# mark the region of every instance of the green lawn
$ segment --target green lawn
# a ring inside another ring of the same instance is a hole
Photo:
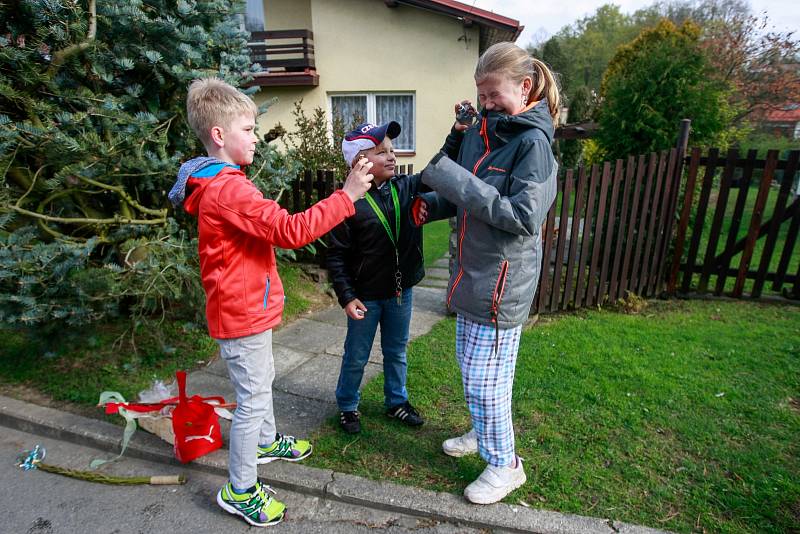
[[[431,267],[437,260],[445,255],[448,251],[448,247],[450,232],[449,222],[445,219],[427,224],[423,227],[423,251],[425,267]]]
[[[5,329],[0,332],[0,384],[28,386],[57,400],[89,405],[96,405],[100,392],[108,390],[120,391],[127,399],[133,399],[138,392],[150,386],[154,379],[171,379],[177,369],[192,369],[204,364],[216,353],[217,345],[208,335],[204,324],[173,320],[167,320],[160,325],[161,332],[155,336],[152,325],[139,327],[132,338],[129,328],[131,323],[123,320],[115,323],[95,325],[80,329],[66,329],[55,336],[42,335],[40,331],[24,332]],[[278,266],[286,294],[284,321],[288,321],[307,310],[323,297],[315,284],[295,264],[285,263]]]
[[[673,301],[655,302],[640,315],[627,315],[605,311],[589,311],[544,319],[521,337],[513,404],[518,453],[526,460],[528,483],[505,500],[570,513],[603,517],[682,532],[796,532],[800,521],[800,308],[737,302]],[[315,437],[316,454],[308,460],[314,466],[458,493],[485,467],[479,457],[449,458],[440,451],[441,441],[467,430],[470,425],[453,352],[454,320],[448,318],[410,345],[408,386],[412,400],[428,421],[420,430],[408,429],[382,415],[382,377],[365,386],[361,407],[364,430],[357,438],[340,432],[333,418]]]

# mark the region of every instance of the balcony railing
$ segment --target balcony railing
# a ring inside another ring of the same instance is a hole
[[[315,66],[313,35],[311,31],[303,29],[285,30],[252,32],[249,45],[253,62],[261,65],[263,72],[255,77],[253,84],[264,86],[295,85],[318,85],[318,77]]]

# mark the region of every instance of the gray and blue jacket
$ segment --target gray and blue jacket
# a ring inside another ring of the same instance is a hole
[[[554,130],[547,103],[543,101],[517,115],[483,111],[479,122],[467,130],[459,144],[453,132],[442,150],[422,172],[422,181],[436,192],[420,195],[428,204],[431,220],[457,215],[457,252],[447,291],[448,308],[475,322],[504,329],[521,325],[527,320],[539,280],[542,261],[541,227],[555,198],[557,166],[551,150]]]

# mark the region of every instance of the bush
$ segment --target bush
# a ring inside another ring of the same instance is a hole
[[[349,170],[349,166],[344,160],[341,149],[341,143],[345,133],[365,120],[357,115],[345,118],[338,114],[334,115],[331,129],[329,129],[327,116],[325,111],[319,107],[314,108],[309,117],[303,108],[301,100],[294,103],[295,108],[292,113],[295,120],[294,129],[288,135],[288,144],[290,148],[286,156],[297,162],[301,169],[308,170],[334,170],[337,176],[344,178]]]
[[[728,103],[731,88],[710,75],[708,58],[700,45],[700,29],[695,25],[687,22],[677,29],[670,21],[662,20],[655,28],[645,30],[629,44],[619,47],[603,77],[597,141],[608,158],[623,158],[631,154],[640,154],[667,149],[674,146],[678,134],[680,118],[692,119],[692,141],[695,146],[715,143],[725,146],[732,131],[730,122],[735,112]]]

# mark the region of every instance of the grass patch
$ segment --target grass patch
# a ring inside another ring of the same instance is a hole
[[[444,219],[430,223],[425,225],[423,231],[423,249],[424,263],[425,267],[432,267],[434,263],[448,253],[449,243],[449,239],[451,231],[448,220]]]
[[[95,405],[101,392],[107,390],[119,391],[128,399],[134,399],[139,391],[148,388],[155,379],[170,380],[178,369],[194,369],[207,363],[217,352],[217,343],[207,335],[206,325],[180,320],[164,320],[156,330],[153,325],[141,326],[131,335],[129,320],[121,320],[116,322],[62,330],[43,335],[42,330],[28,331],[4,329],[0,331],[0,385],[5,384],[8,388],[0,388],[0,392],[14,394],[16,385],[28,387],[58,401],[66,401],[86,405]],[[329,303],[331,299],[295,264],[284,263],[278,267],[286,295],[284,323],[316,306]]]
[[[216,352],[216,344],[207,334],[204,328],[190,322],[166,321],[161,324],[159,335],[154,334],[144,327],[139,327],[134,334],[135,350],[132,344],[129,321],[117,321],[88,328],[69,330],[56,337],[42,337],[30,332],[4,330],[2,345],[3,356],[0,360],[0,380],[10,384],[24,384],[56,400],[89,405],[96,404],[100,393],[107,390],[119,391],[128,399],[133,399],[138,392],[148,387],[153,380],[170,378],[177,369],[192,369],[208,361]]]
[[[800,308],[736,302],[673,301],[650,303],[644,314],[628,315],[603,310],[546,318],[522,336],[516,375],[513,404],[518,453],[526,460],[528,483],[505,500],[563,512],[603,517],[683,532],[796,532],[800,509]],[[338,430],[334,419],[315,436],[318,453],[310,459],[312,465],[459,494],[485,467],[479,457],[449,458],[441,452],[441,441],[467,430],[470,424],[462,393],[460,374],[453,357],[454,319],[447,319],[409,346],[409,389],[412,401],[426,418],[426,425],[415,431],[383,417],[382,377],[365,386],[360,407],[364,429],[357,439]]]

